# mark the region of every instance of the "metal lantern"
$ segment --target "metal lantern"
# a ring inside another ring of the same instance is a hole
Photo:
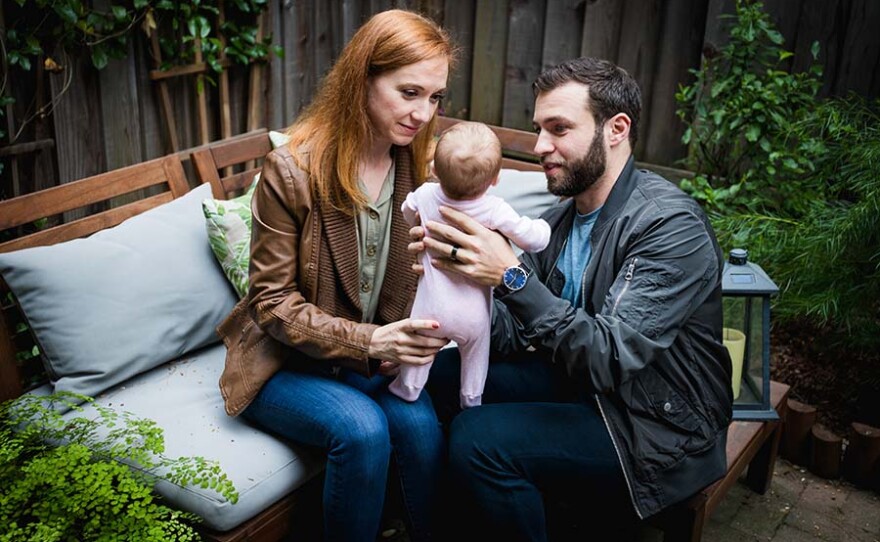
[[[724,315],[724,343],[730,354],[733,367],[732,389],[734,393],[733,418],[741,420],[776,420],[779,416],[770,403],[770,297],[778,292],[778,287],[767,275],[759,265],[748,261],[748,252],[743,249],[732,249],[724,266],[722,284]]]

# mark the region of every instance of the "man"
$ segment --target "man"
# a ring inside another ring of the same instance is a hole
[[[635,169],[633,152],[642,100],[637,83],[622,69],[604,60],[580,57],[544,71],[534,83],[536,147],[546,174],[549,192],[568,198],[542,215],[554,230],[549,246],[542,252],[523,254],[519,261],[504,238],[449,208],[442,214],[460,229],[428,222],[429,236],[412,244],[412,250],[430,249],[437,267],[459,272],[495,288],[492,334],[493,356],[482,406],[458,414],[450,428],[450,460],[453,477],[470,500],[485,530],[501,540],[547,540],[544,502],[579,496],[578,516],[597,524],[609,521],[606,512],[617,510],[645,518],[685,498],[722,476],[726,469],[725,444],[732,405],[730,360],[722,342],[721,253],[709,223],[696,202],[657,174]],[[455,350],[438,355],[428,387],[439,411],[458,388]]]

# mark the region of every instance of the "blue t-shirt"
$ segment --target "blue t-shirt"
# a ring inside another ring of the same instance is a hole
[[[562,293],[562,297],[570,302],[573,306],[578,307],[582,306],[583,294],[582,289],[584,272],[589,262],[592,250],[590,240],[590,234],[601,210],[601,207],[585,215],[575,212],[574,222],[564,249],[557,263],[557,269],[562,272],[566,279]]]

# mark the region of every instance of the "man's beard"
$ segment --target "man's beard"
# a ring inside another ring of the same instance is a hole
[[[558,177],[547,177],[547,186],[550,193],[562,197],[573,197],[583,192],[596,183],[605,172],[607,159],[603,143],[603,131],[598,127],[586,155],[582,158],[565,166],[568,173]]]

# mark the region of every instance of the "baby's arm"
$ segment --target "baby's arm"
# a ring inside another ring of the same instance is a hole
[[[524,251],[533,252],[543,250],[549,243],[551,232],[549,224],[544,219],[533,219],[520,215],[507,203],[499,198],[493,214],[493,228],[504,235]]]
[[[401,207],[402,214],[407,223],[411,226],[415,226],[419,225],[418,212],[417,200],[415,192],[410,192]]]

